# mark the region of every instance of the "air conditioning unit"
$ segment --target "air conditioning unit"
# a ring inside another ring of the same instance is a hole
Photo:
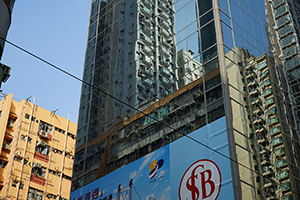
[[[44,138],[48,138],[48,135],[46,131],[40,130],[39,131],[39,135]]]
[[[72,154],[72,150],[69,149],[67,150],[66,151],[67,154]]]
[[[41,141],[38,141],[37,144],[37,146],[45,146],[45,142]]]
[[[32,167],[33,168],[41,168],[43,166],[39,163],[34,163]]]

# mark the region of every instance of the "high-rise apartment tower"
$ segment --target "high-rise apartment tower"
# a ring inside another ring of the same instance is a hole
[[[102,54],[92,53],[91,68],[85,68],[87,80],[103,80],[101,84],[93,83],[95,88],[91,89],[83,84],[78,136],[75,155],[71,197],[77,200],[90,195],[95,199],[100,198],[114,199],[120,197],[114,192],[130,184],[135,187],[133,198],[139,194],[145,199],[150,196],[156,199],[244,199],[299,199],[299,158],[293,155],[299,153],[299,141],[295,106],[292,104],[290,87],[286,80],[287,76],[272,52],[272,48],[280,48],[273,44],[269,30],[275,31],[273,25],[269,21],[268,5],[278,1],[208,0],[175,1],[169,0],[147,0],[126,2],[120,1],[99,1],[92,0],[91,23],[96,23],[97,33],[89,29],[89,35],[101,36],[102,40],[96,41],[89,37],[86,61],[90,58],[88,51],[95,45],[104,49]],[[139,45],[152,44],[143,40],[151,36],[144,32],[148,27],[152,29],[153,47],[153,61],[149,63],[147,49],[138,50]],[[163,48],[169,49],[169,56],[159,50]],[[169,92],[165,96],[158,92],[162,89]],[[162,30],[167,30],[170,34],[168,39]],[[153,73],[150,78],[149,66],[154,68]],[[124,25],[124,37],[120,38],[121,31]],[[110,69],[119,69],[107,76]],[[122,101],[110,99],[109,94]],[[167,79],[171,85],[161,83]],[[105,118],[105,108],[110,113]],[[123,64],[133,68],[121,68]],[[135,80],[136,85],[131,84],[130,80]],[[146,94],[151,95],[152,99],[146,98]],[[137,11],[138,18],[131,10]],[[108,65],[103,61],[114,62]],[[136,93],[136,100],[133,95],[131,91]],[[106,42],[112,45],[107,48]],[[296,5],[289,4],[293,9]],[[171,73],[165,73],[168,68]],[[136,59],[129,59],[131,55]],[[134,104],[129,103],[134,100]]]

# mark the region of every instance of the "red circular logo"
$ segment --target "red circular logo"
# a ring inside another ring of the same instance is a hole
[[[221,187],[221,173],[219,167],[212,161],[207,159],[203,159],[197,161],[190,166],[186,171],[183,176],[180,183],[179,192],[179,200],[216,200],[219,195]]]

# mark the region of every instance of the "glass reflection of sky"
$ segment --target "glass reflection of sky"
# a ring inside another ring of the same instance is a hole
[[[228,0],[219,0],[220,14],[222,22],[223,40],[224,44],[226,45],[225,52],[226,53],[235,47],[242,47],[246,49],[255,56],[259,56],[267,52],[269,46],[266,31],[266,26],[265,7],[264,3],[258,0],[250,1],[234,0],[230,0],[228,5]],[[176,45],[178,51],[182,49],[191,50],[196,54],[193,56],[200,58],[199,53],[199,45],[198,40],[199,40],[196,9],[196,1],[192,0],[192,1],[179,0],[179,1],[174,2],[175,14]]]

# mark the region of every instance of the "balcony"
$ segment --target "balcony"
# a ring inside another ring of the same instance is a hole
[[[254,96],[258,94],[259,94],[258,89],[254,89],[250,92],[250,96]]]
[[[169,67],[171,63],[170,63],[169,59],[163,58],[160,60],[160,64],[164,65],[165,67]]]
[[[294,43],[295,41],[296,43],[296,39],[294,35],[290,35],[285,38],[281,40],[283,47],[289,46],[290,45]]]
[[[145,86],[150,87],[152,86],[153,82],[154,81],[148,78],[145,78],[142,82]]]
[[[261,71],[265,69],[267,66],[267,64],[265,60],[264,62],[258,65],[257,65],[256,69]]]
[[[244,68],[247,70],[254,69],[254,65],[253,64],[249,64]]]
[[[149,68],[144,66],[140,66],[142,67],[140,68],[138,74],[140,75],[138,76],[145,77],[146,76],[150,78],[153,76],[153,71]]]
[[[251,105],[254,106],[255,104],[260,105],[261,103],[260,99],[261,98],[257,97],[252,100],[251,101]]]
[[[146,45],[144,45],[142,50],[143,50],[144,53],[150,56],[154,55],[153,54],[153,50],[149,47]]]
[[[266,139],[263,137],[261,137],[261,138],[257,140],[257,143],[261,145],[266,142]]]
[[[273,174],[273,170],[272,170],[271,166],[267,166],[263,167],[263,176],[269,176]]]
[[[143,32],[150,37],[154,36],[153,35],[153,33],[150,27],[149,29],[149,26],[143,26]]]
[[[277,20],[277,26],[278,28],[284,25],[285,25],[290,22],[289,18],[286,17],[288,16],[283,16]]]
[[[10,151],[10,147],[12,146],[6,143],[3,143],[3,144],[2,148],[7,151]]]
[[[5,138],[9,140],[12,140],[13,139],[13,135],[9,134],[10,133],[5,133]]]
[[[262,127],[255,130],[255,133],[258,135],[264,135],[265,131],[266,132],[265,126],[264,128],[262,125]],[[264,136],[264,137],[265,137],[266,136]]]
[[[283,0],[276,0],[272,2],[274,3],[273,4],[274,8],[275,8],[283,4],[284,3],[286,2]]]
[[[158,5],[159,7],[160,8],[167,12],[168,12],[168,8],[169,9],[167,4],[161,1]]]
[[[151,20],[149,19],[144,19],[142,22],[149,27],[153,26],[152,25]]]
[[[284,57],[287,57],[285,58],[296,55],[298,51],[297,47],[296,46],[292,46],[292,47],[285,49],[283,52]]]
[[[13,129],[13,122],[9,121],[8,120],[7,126],[8,128]]]
[[[164,19],[161,20],[168,20],[169,19],[169,15],[164,12],[162,12],[158,15]]]
[[[40,185],[45,186],[46,181],[47,180],[43,178],[32,174],[30,178],[30,181],[34,183],[36,183]]]
[[[283,144],[283,140],[282,137],[278,137],[274,139],[273,139],[271,143],[273,146],[273,147],[277,147]]]
[[[264,88],[270,85],[271,85],[271,81],[268,79],[266,80],[262,83],[262,87]]]
[[[51,142],[52,136],[52,135],[47,133],[46,131],[42,130],[38,130],[38,136],[42,139],[50,140]]]
[[[142,63],[150,67],[153,65],[153,62],[151,58],[145,55],[144,55],[142,59]]]
[[[274,125],[279,123],[279,118],[275,117],[273,118],[272,118],[267,121],[268,125]],[[276,128],[278,128],[277,126]],[[273,129],[272,128],[272,130],[273,130]],[[271,134],[271,131],[270,132]]]
[[[152,9],[152,3],[148,0],[143,0],[143,5],[150,9]]]
[[[151,10],[146,7],[142,7],[141,10],[141,12],[145,15],[149,17],[151,17],[152,13]]]
[[[259,76],[261,80],[265,78],[269,73],[269,70],[268,69],[263,72],[261,72],[263,73]]]
[[[249,79],[254,77],[255,75],[255,73],[251,72],[249,72],[251,73],[247,75],[246,78]]]
[[[290,182],[286,182],[282,183],[282,185],[280,187],[280,188],[283,193],[288,192],[291,190],[291,186]]]
[[[257,85],[257,82],[254,80],[250,82],[248,82],[248,86],[251,87],[253,87]]]
[[[171,73],[169,69],[165,67],[161,67],[160,70],[161,74],[169,78],[171,75]]]
[[[275,184],[273,180],[267,180],[266,182],[265,180],[264,188],[266,188],[273,187]]]
[[[281,128],[282,127],[278,126],[274,128],[269,131],[269,133],[273,136],[274,136],[280,133],[281,132]],[[276,123],[277,122],[279,121],[276,121],[276,118],[274,118],[271,120],[275,119]],[[268,122],[269,124],[269,121]]]
[[[281,160],[275,163],[274,166],[278,168],[284,168],[288,166],[288,164],[286,160],[284,159],[282,160]]]
[[[268,111],[266,111],[266,115],[269,116],[274,115],[276,112],[276,106],[274,103],[274,105],[270,107]]]
[[[280,148],[274,151],[274,153],[275,155],[281,157],[285,156],[285,149],[284,148]]]
[[[170,45],[168,41],[166,40],[164,40],[160,43],[163,45],[168,49],[170,48]]]
[[[287,192],[283,197],[282,199],[285,200],[293,200],[292,193],[293,192]]]
[[[170,26],[166,20],[161,20],[160,23],[160,25],[164,28],[168,30],[170,27]]]
[[[153,45],[153,41],[149,36],[145,35],[143,35],[142,41],[147,44],[151,46]]]
[[[260,154],[262,155],[266,154],[271,151],[269,151],[269,150],[264,147],[262,149],[261,147]]]
[[[274,98],[273,97],[268,99],[264,102],[266,107],[268,107],[275,104]]]
[[[159,53],[164,55],[166,57],[170,57],[170,54],[169,54],[167,49],[165,47],[161,46],[160,45],[159,52]]]
[[[165,86],[166,88],[170,88],[172,83],[170,80],[165,77],[162,77],[161,82],[161,84]]]
[[[152,90],[151,92],[150,89],[146,89],[139,92],[139,93],[142,97],[147,98],[151,97],[153,94]]]
[[[162,27],[160,30],[160,34],[162,35],[167,39],[171,38],[170,37],[170,33],[164,29]]]
[[[265,120],[261,117],[257,117],[254,121],[253,123],[254,125],[257,124],[262,124],[264,121]]]
[[[287,179],[289,176],[289,172],[288,171],[284,171],[278,174],[277,175],[278,180],[281,181]]]
[[[294,30],[291,25],[287,25],[282,28],[278,30],[278,32],[281,38],[282,38],[290,33],[294,32]]]
[[[275,16],[276,18],[284,14],[288,11],[286,7],[286,5],[284,5],[280,7],[275,10]]]
[[[272,89],[270,88],[264,91],[262,92],[264,93],[262,93],[265,98],[269,96],[271,93],[272,95]]]
[[[260,115],[262,112],[263,111],[259,108],[257,108],[253,110],[253,114],[256,115]]]

